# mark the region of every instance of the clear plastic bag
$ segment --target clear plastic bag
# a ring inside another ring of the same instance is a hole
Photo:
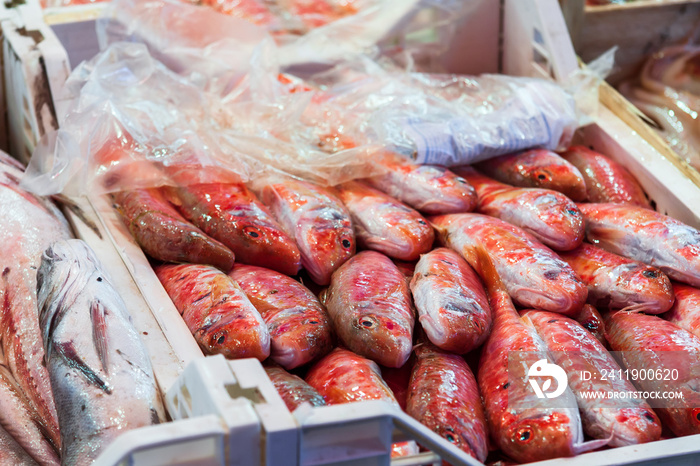
[[[198,88],[154,60],[142,44],[119,43],[113,45],[90,61],[82,64],[71,74],[64,91],[74,99],[61,129],[44,137],[34,153],[21,184],[35,193],[47,195],[62,192],[69,195],[106,193],[124,189],[201,182],[227,181],[249,178],[249,165],[240,161],[237,154],[225,154],[211,135],[213,105],[208,96]]]

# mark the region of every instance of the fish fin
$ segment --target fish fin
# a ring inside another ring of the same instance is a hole
[[[612,440],[614,436],[614,433],[611,433],[610,437],[603,439],[598,439],[580,443],[573,445],[573,451],[575,455],[578,455],[587,452],[599,449],[609,444]]]
[[[621,243],[625,240],[628,235],[622,230],[615,228],[597,226],[595,229],[595,233],[594,238],[589,238],[595,246],[605,249],[600,243]]]
[[[79,357],[72,342],[68,342],[54,345],[56,351],[66,362],[69,366],[79,371],[85,378],[89,382],[101,389],[108,394],[112,393],[111,389],[97,373],[93,370]]]
[[[642,313],[646,311],[649,307],[647,305],[640,303],[636,303],[638,304],[633,304],[625,307],[619,310],[618,312],[638,313]]]
[[[106,310],[99,300],[95,300],[91,302],[90,308],[90,312],[92,324],[93,336],[93,340],[103,371],[109,376],[108,364],[107,331],[106,321],[105,320]]]
[[[508,293],[497,271],[493,262],[485,248],[481,244],[471,248],[470,254],[465,254],[465,258],[477,272],[483,280],[489,296],[495,295],[501,293]]]

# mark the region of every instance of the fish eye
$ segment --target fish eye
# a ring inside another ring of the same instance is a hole
[[[377,320],[372,317],[368,316],[364,316],[360,318],[358,322],[360,326],[366,329],[371,329],[377,326],[378,325]]]
[[[221,332],[223,333],[213,335],[212,340],[215,343],[219,345],[223,345],[224,344],[226,340],[226,336],[225,332]]]
[[[655,420],[654,416],[650,413],[649,412],[645,412],[644,415],[645,419],[646,419],[651,422],[654,422]],[[700,420],[697,416],[700,416],[700,412],[699,411],[696,415],[696,419]]]
[[[695,422],[699,423],[700,425],[700,408],[694,408],[692,412]]]
[[[467,183],[466,179],[465,179],[461,177],[457,177],[456,180],[459,183],[463,184],[467,184]]]
[[[347,249],[351,248],[352,244],[351,240],[346,237],[344,237],[341,239],[341,243],[343,247],[343,248]]]
[[[532,429],[529,427],[525,427],[517,430],[515,440],[522,444],[524,444],[528,443],[532,440],[533,436]]]
[[[247,226],[243,228],[244,233],[253,238],[257,238],[261,236],[260,230],[257,228],[253,226]]]
[[[314,325],[315,325],[319,323],[319,321],[317,320],[310,320],[306,322],[309,324]]]
[[[444,438],[450,442],[451,443],[456,443],[456,439],[454,435],[451,433],[447,433]]]
[[[423,219],[419,219],[418,222],[421,225],[427,225],[427,224]]]
[[[593,321],[588,321],[583,324],[583,325],[587,330],[591,331],[598,330],[599,325],[598,324],[597,322]]]
[[[578,215],[579,213],[580,212],[576,209],[571,208],[567,208],[566,211],[569,215]]]
[[[653,270],[644,270],[642,273],[643,276],[647,278],[657,278],[658,276],[658,272]]]

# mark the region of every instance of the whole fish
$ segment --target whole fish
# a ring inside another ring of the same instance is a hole
[[[656,316],[633,312],[618,311],[606,315],[607,338],[613,350],[621,352],[622,366],[630,370],[646,371],[650,369],[654,371],[661,370],[661,377],[638,377],[633,380],[640,390],[652,392],[682,392],[682,398],[673,398],[672,405],[655,409],[665,426],[678,436],[691,435],[700,433],[700,360],[700,338],[681,328]],[[674,370],[677,371],[677,377],[672,376]]]
[[[478,163],[474,166],[481,172],[494,179],[513,186],[551,189],[563,193],[572,200],[577,202],[584,201],[587,195],[585,181],[580,171],[569,162],[565,160],[555,153],[544,149],[534,149],[523,152],[501,156]]]
[[[30,462],[36,462],[43,465],[59,465],[60,461],[57,451],[51,443],[44,435],[41,419],[30,409],[31,405],[6,366],[0,364],[0,450],[2,450],[5,435],[8,435],[19,444],[19,448],[12,448],[7,453],[21,453],[30,457]],[[11,464],[4,462],[0,452],[0,464]],[[13,445],[10,441],[7,446]],[[10,463],[14,464],[25,464],[23,463]]]
[[[209,237],[196,227],[183,218],[158,189],[136,189],[129,191],[124,191],[113,194],[117,209],[129,231],[147,255],[155,259],[167,262],[187,262],[211,265],[227,272],[233,267],[235,256],[229,249],[219,242]]]
[[[185,218],[193,223],[208,235],[216,239],[232,250],[239,262],[273,269],[288,275],[297,275],[301,266],[300,252],[293,239],[288,236],[266,208],[243,183],[214,183],[183,186],[178,188],[164,187],[169,201],[177,206]]]
[[[338,198],[325,189],[310,183],[289,178],[268,184],[261,189],[261,199],[267,205],[288,234],[295,239],[301,253],[301,263],[315,282],[320,285],[327,285],[333,272],[348,259],[355,254],[355,238],[349,212]]]
[[[466,353],[479,346],[484,342],[491,328],[492,318],[488,300],[478,275],[474,272],[459,254],[447,248],[440,248],[423,255],[416,266],[410,286],[421,325],[429,340],[439,348],[459,354]]]
[[[586,185],[588,202],[599,203],[621,203],[635,205],[643,207],[649,207],[649,202],[642,188],[634,177],[621,165],[604,155],[583,146],[572,146],[561,156],[575,166],[582,174]]]
[[[578,322],[596,338],[604,347],[609,348],[607,340],[605,336],[606,333],[604,319],[594,306],[586,304],[574,319]]]
[[[560,259],[557,255],[526,232],[501,220],[483,215],[471,214],[453,214],[428,218],[436,230],[438,237],[443,244],[458,252],[471,262],[468,256],[476,245],[481,245],[487,250],[512,298],[521,306],[534,308],[572,315],[578,312],[586,301],[587,289],[568,264]]]
[[[406,412],[439,435],[480,461],[484,462],[488,453],[488,430],[478,387],[475,377],[466,362],[461,357],[441,350],[426,341],[415,349],[416,361],[413,367],[407,400]]]
[[[343,348],[337,348],[313,365],[307,374],[305,380],[312,387],[323,397],[326,403],[330,405],[367,400],[384,400],[399,406],[393,394],[382,378],[380,370],[376,363]]]
[[[588,287],[588,303],[598,307],[614,309],[637,310],[652,314],[664,313],[672,306],[674,299],[671,283],[667,276],[657,268],[618,255],[588,244],[583,244],[578,248],[572,251],[560,253],[560,257],[567,262]]]
[[[164,413],[149,357],[132,323],[126,307],[92,250],[81,240],[62,240],[53,244],[44,252],[37,276],[39,315],[48,369],[57,405],[62,440],[61,459],[63,464],[78,465],[91,464],[114,439],[125,431],[151,425],[165,418]]]
[[[592,243],[610,252],[657,267],[670,278],[695,286],[700,286],[700,231],[668,216],[644,208],[619,204],[580,204],[579,207],[585,217],[587,238]]]
[[[642,399],[594,399],[587,397],[582,393],[606,393],[615,392],[628,394],[636,391],[634,385],[624,377],[616,377],[608,375],[620,372],[621,368],[602,344],[576,321],[557,314],[541,311],[522,311],[523,320],[532,324],[540,337],[544,340],[553,359],[568,375],[568,385],[576,397],[580,410],[584,431],[590,437],[600,439],[611,439],[609,445],[614,447],[643,443],[658,440],[661,435],[661,425],[658,418],[647,402]],[[591,377],[587,379],[581,374],[590,373]]]
[[[389,258],[377,252],[371,251],[363,251],[352,258],[340,267],[332,276],[330,285],[325,294],[324,303],[332,320],[337,335],[348,348],[359,355],[369,358],[384,366],[393,367],[401,367],[409,358],[412,348],[412,338],[415,319],[407,282],[403,276]]]
[[[58,451],[61,439],[49,374],[44,363],[44,354],[37,310],[37,278],[36,271],[40,265],[43,252],[54,241],[71,236],[67,222],[61,213],[50,201],[32,194],[19,187],[19,181],[24,173],[13,164],[0,163],[0,210],[2,214],[0,225],[0,256],[3,266],[0,276],[0,298],[3,302],[0,325],[1,341],[5,362],[29,402],[29,408],[36,416],[47,436]]]
[[[700,339],[700,289],[677,283],[673,283],[673,290],[675,298],[675,302],[669,311],[660,317],[692,333]]]
[[[288,372],[281,367],[276,365],[265,365],[265,371],[290,412],[294,410],[303,403],[309,403],[313,406],[324,406],[326,403],[322,396],[312,387],[301,378]]]
[[[424,218],[416,211],[387,195],[377,190],[355,181],[351,181],[336,187],[339,196],[350,212],[358,242],[364,248],[376,250],[396,259],[408,261],[416,260],[422,254],[427,252],[431,249],[434,238],[434,233]]]
[[[574,202],[559,192],[547,189],[529,188],[515,188],[483,176],[471,167],[458,167],[455,172],[467,179],[475,188],[478,196],[477,212],[495,217],[517,226],[530,233],[544,244],[554,249],[563,251],[572,249],[580,245],[584,237],[584,224],[582,215]]]
[[[383,153],[375,163],[386,171],[382,174],[364,179],[364,182],[377,189],[425,214],[432,215],[467,212],[475,208],[477,199],[474,188],[463,178],[443,167],[430,165],[417,165],[410,162],[404,157],[391,153]]]
[[[332,349],[332,331],[330,318],[316,296],[299,282],[283,274],[264,268],[238,264],[229,275],[241,288],[267,325],[270,337],[270,356],[272,360],[289,370],[305,364],[326,354]]]
[[[228,358],[233,359],[253,357],[262,361],[270,355],[270,336],[267,326],[259,313],[236,282],[214,267],[191,264],[161,265],[154,268],[158,278],[183,318],[188,328],[205,354],[222,354]]]
[[[547,360],[547,348],[532,327],[525,324],[516,311],[500,278],[486,251],[479,246],[470,256],[475,267],[484,281],[494,315],[493,329],[482,349],[477,378],[482,396],[492,439],[505,454],[520,463],[525,463],[559,457],[570,456],[602,446],[608,441],[583,442],[583,432],[575,398],[567,387],[557,399],[558,405],[553,405],[550,400],[539,400],[530,386],[525,382],[528,377],[527,367],[533,367],[541,360]],[[521,354],[519,364],[508,364],[511,354]]]
[[[398,402],[389,388],[382,378],[380,370],[376,363],[345,349],[337,348],[310,369],[306,377],[306,381],[321,394],[328,405],[368,400],[382,400],[398,406]],[[418,453],[417,445],[412,441],[400,442],[392,444],[391,454],[392,458]]]
[[[35,461],[17,442],[4,428],[0,427],[0,464],[7,465],[15,465],[32,466],[40,464]]]

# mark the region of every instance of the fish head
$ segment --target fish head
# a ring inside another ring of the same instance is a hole
[[[271,337],[271,358],[286,369],[290,370],[308,362],[320,355],[328,353],[332,347],[331,323],[325,313],[311,311],[307,308],[297,308],[298,312],[291,308],[287,312],[296,317],[286,319],[282,322],[273,324],[268,326]]]
[[[581,173],[575,166],[551,151],[545,150],[534,150],[529,152],[528,157],[521,159],[518,165],[518,170],[522,176],[528,180],[530,185],[554,190],[562,193],[566,195],[574,201],[581,201],[586,199],[587,195],[585,181]]]
[[[195,331],[194,336],[207,354],[222,354],[228,358],[256,358],[261,361],[266,359],[269,354],[270,348],[269,335],[266,331],[266,327],[257,322],[239,318],[236,312],[231,312],[227,317],[216,316],[213,321]]]
[[[353,343],[350,348],[360,351],[372,359],[387,367],[401,367],[408,359],[412,350],[412,329],[405,323],[386,315],[367,311],[359,314],[353,318],[351,339]]]
[[[256,216],[249,216],[238,219],[238,236],[240,240],[240,245],[236,250],[237,256],[242,262],[269,268],[290,275],[296,275],[301,267],[301,259],[299,250],[294,240],[287,235],[280,226],[275,223]]]
[[[661,434],[661,423],[654,411],[649,408],[645,409],[635,408],[622,408],[610,411],[609,415],[613,415],[615,425],[614,436],[610,446],[620,446],[645,443],[657,440]]]
[[[550,268],[542,273],[543,280],[537,282],[538,286],[522,287],[509,291],[514,300],[523,306],[568,315],[572,315],[580,311],[588,296],[588,290],[586,286],[581,280],[568,266],[564,267],[559,264],[553,264]]]
[[[543,194],[534,198],[531,205],[537,206],[540,213],[539,216],[549,227],[545,229],[539,229],[539,234],[546,238],[549,244],[556,245],[556,249],[561,250],[570,250],[581,244],[585,235],[585,225],[583,215],[574,202],[570,200],[562,194],[551,190],[539,191]]]
[[[319,212],[319,217],[323,217],[322,221],[303,221],[298,224],[296,235],[300,248],[303,265],[315,283],[322,285],[330,284],[330,278],[333,272],[356,253],[356,241],[349,215],[332,208],[324,208],[323,212]]]
[[[572,456],[574,452],[574,445],[580,441],[581,431],[573,426],[573,421],[580,422],[578,419],[572,420],[568,413],[562,410],[548,411],[534,418],[526,418],[513,423],[501,432],[500,445],[506,454],[519,462],[529,462],[552,458]]]
[[[621,272],[618,278],[620,284],[626,284],[625,288],[629,291],[632,302],[639,303],[638,308],[643,312],[656,314],[665,312],[671,308],[674,302],[675,298],[670,280],[663,272],[655,267],[639,264],[635,264],[634,269]]]

